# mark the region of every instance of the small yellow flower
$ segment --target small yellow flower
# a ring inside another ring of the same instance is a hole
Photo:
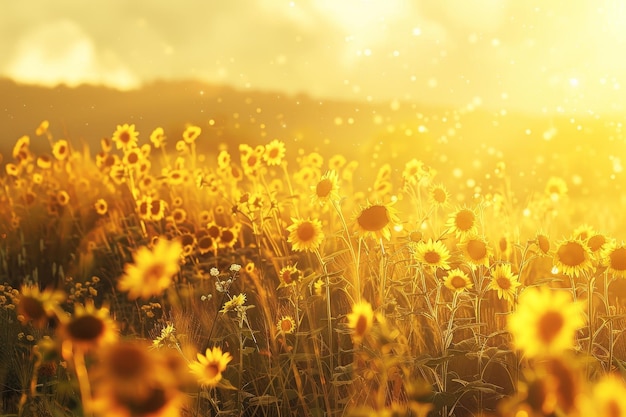
[[[467,290],[473,288],[473,284],[470,279],[468,275],[460,269],[457,268],[449,271],[444,279],[444,285],[451,290],[457,292],[462,292]]]
[[[353,337],[357,340],[361,340],[368,333],[372,326],[374,317],[372,306],[367,301],[362,301],[353,305],[352,312],[347,315],[348,321],[348,327],[353,330]]]
[[[198,353],[197,356],[197,361],[192,362],[189,366],[191,372],[202,386],[214,387],[219,383],[222,378],[222,372],[226,370],[228,363],[232,360],[232,356],[227,352],[223,353],[220,347],[214,347],[211,349],[207,349],[205,355]]]
[[[223,308],[219,311],[222,313],[227,313],[230,311],[235,311],[237,310],[245,304],[246,300],[246,295],[242,293],[238,294],[240,295],[235,296],[231,299],[228,301],[224,303]]]
[[[138,137],[139,133],[135,129],[135,124],[124,124],[122,125],[118,125],[113,135],[112,139],[116,144],[116,149],[122,149],[127,150],[137,145]]]
[[[195,142],[198,137],[201,133],[201,129],[200,127],[191,125],[187,127],[183,133],[183,139],[187,144],[191,144]]]
[[[263,159],[268,166],[276,166],[280,165],[286,153],[285,144],[281,140],[275,139],[265,146],[263,155]]]
[[[497,291],[498,297],[500,299],[504,299],[512,304],[516,295],[517,289],[521,284],[517,275],[514,275],[511,271],[511,265],[507,263],[503,264],[498,264],[491,273],[491,279],[487,287],[489,289]]]
[[[162,127],[158,127],[153,130],[153,131],[150,136],[150,140],[154,147],[155,148],[160,148],[164,146],[166,138]]]
[[[279,277],[280,283],[278,288],[288,287],[296,284],[300,280],[302,276],[302,272],[294,264],[293,266],[289,265],[290,266],[283,267],[279,272]]]
[[[450,266],[448,262],[451,256],[448,249],[443,242],[439,240],[435,241],[429,238],[428,242],[421,241],[416,244],[415,253],[415,257],[421,264],[435,268],[450,269]]]
[[[282,316],[278,321],[276,327],[279,334],[290,334],[294,332],[296,328],[296,323],[294,319],[290,316]]]
[[[292,218],[293,224],[286,228],[289,233],[288,242],[291,243],[294,251],[314,251],[319,248],[324,239],[324,234],[322,230],[322,225],[320,219],[298,219]]]

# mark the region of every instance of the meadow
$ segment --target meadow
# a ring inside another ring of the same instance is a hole
[[[134,124],[113,125],[96,147],[59,138],[54,126],[44,120],[32,133],[19,138],[2,160],[0,203],[0,331],[0,376],[3,416],[516,416],[626,416],[626,386],[623,381],[626,347],[623,339],[626,263],[621,198],[605,186],[606,162],[598,163],[586,192],[578,177],[545,171],[528,172],[527,186],[513,186],[515,158],[496,160],[487,176],[477,179],[462,175],[474,161],[450,170],[412,156],[377,159],[375,165],[344,152],[324,154],[275,137],[260,144],[206,142],[206,126],[187,125],[176,136],[160,127],[139,132]],[[384,142],[372,149],[384,156]],[[601,187],[607,198],[596,198]]]

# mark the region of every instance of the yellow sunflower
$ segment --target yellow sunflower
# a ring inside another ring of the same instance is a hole
[[[180,268],[179,264],[182,252],[182,245],[178,240],[170,241],[164,238],[159,238],[151,249],[145,246],[139,248],[133,255],[133,263],[127,263],[125,267],[124,274],[118,282],[118,289],[124,292],[128,292],[128,298],[132,300],[139,298],[148,299],[153,296],[157,296],[161,294],[171,285],[173,276],[178,273]]]
[[[429,186],[428,194],[430,202],[434,205],[440,207],[444,207],[450,204],[449,201],[450,195],[444,185],[439,184]]]
[[[56,141],[53,146],[52,152],[54,157],[58,160],[61,161],[67,159],[70,153],[70,149],[69,145],[67,141],[63,139]]]
[[[31,285],[23,285],[20,290],[19,295],[15,301],[17,305],[17,318],[23,324],[30,322],[37,328],[44,328],[51,318],[58,318],[61,312],[59,304],[65,300],[66,296],[64,292],[57,290],[47,289],[42,292],[37,286]]]
[[[606,255],[604,261],[610,273],[617,277],[626,277],[626,245],[622,244],[613,243],[606,249]]]
[[[232,360],[232,356],[227,352],[223,353],[220,347],[214,347],[211,349],[207,349],[205,355],[198,353],[197,356],[197,360],[189,364],[190,371],[197,379],[199,384],[203,386],[213,387],[217,385],[222,378],[222,372],[226,370],[228,363]]]
[[[566,350],[574,348],[576,340],[576,333],[585,323],[583,311],[583,305],[579,302],[573,302],[569,293],[558,290],[553,290],[547,287],[530,287],[521,293],[517,310],[508,317],[508,330],[512,334],[515,348],[522,351],[529,358],[560,355]]]
[[[552,177],[548,179],[545,188],[545,192],[553,201],[557,201],[563,197],[567,195],[568,189],[566,182],[562,178],[558,177]]]
[[[287,241],[292,244],[293,251],[316,251],[320,246],[324,239],[324,234],[322,230],[322,225],[320,219],[298,219],[292,218],[292,225],[286,228],[289,233]]]
[[[608,374],[603,376],[593,385],[591,399],[589,403],[589,409],[586,415],[600,417],[609,417],[622,416],[626,415],[626,385],[622,377],[615,374]]]
[[[353,304],[352,312],[347,315],[348,323],[348,327],[353,330],[352,334],[355,340],[361,340],[370,330],[373,324],[374,315],[372,307],[366,300]]]
[[[330,170],[320,178],[316,185],[312,186],[311,188],[313,192],[312,197],[312,201],[319,202],[321,206],[325,204],[329,201],[335,201],[339,200],[339,196],[338,175],[336,171]]]
[[[277,139],[275,139],[265,146],[263,155],[262,157],[268,166],[276,166],[280,165],[282,161],[286,154],[286,150],[284,142]]]
[[[88,300],[84,305],[76,304],[74,314],[69,318],[64,319],[62,325],[59,329],[60,339],[62,342],[62,347],[63,357],[68,361],[76,351],[85,352],[96,350],[114,343],[118,340],[118,329],[116,323],[111,319],[109,310],[106,306],[98,309],[94,306],[93,300]]]
[[[451,268],[448,262],[451,256],[448,249],[444,243],[440,240],[434,241],[430,238],[428,242],[420,241],[416,244],[414,255],[417,261],[424,265],[435,268],[439,268],[447,270]]]
[[[571,238],[561,241],[557,247],[553,261],[555,266],[565,275],[577,277],[591,271],[592,266],[591,257],[591,251],[586,243],[578,239]]]
[[[459,208],[449,216],[446,226],[455,234],[457,238],[463,238],[467,236],[476,234],[478,229],[478,221],[475,211],[469,208]]]
[[[160,148],[164,146],[166,139],[166,137],[164,133],[164,129],[162,127],[158,127],[153,130],[153,131],[150,136],[150,140],[154,147],[155,148]]]
[[[363,238],[370,236],[374,238],[384,238],[389,241],[391,237],[391,229],[393,225],[399,223],[396,209],[392,207],[392,203],[387,204],[381,203],[376,203],[372,204],[368,203],[355,217],[355,221],[359,235]]]
[[[497,291],[498,297],[500,299],[504,299],[511,304],[514,302],[515,297],[518,287],[521,286],[518,275],[513,274],[511,270],[511,265],[507,263],[497,264],[491,274],[491,279],[486,289]]]
[[[290,265],[282,268],[279,272],[279,277],[280,283],[278,288],[281,288],[295,285],[298,281],[299,282],[302,276],[302,271],[299,270],[296,265]]]
[[[201,128],[197,126],[189,125],[191,126],[187,126],[182,136],[185,143],[190,144],[195,142],[198,137],[201,133]]]
[[[485,239],[476,235],[472,235],[463,240],[460,245],[465,258],[469,263],[472,268],[482,265],[489,268],[490,259],[492,252]]]
[[[587,240],[587,244],[593,255],[597,259],[602,260],[605,256],[607,249],[609,249],[611,245],[609,239],[604,234],[598,233],[593,235]]]
[[[550,242],[549,237],[544,234],[537,234],[535,242],[540,250],[544,255],[548,254],[551,245]]]
[[[457,268],[449,271],[444,279],[444,285],[451,290],[457,292],[462,292],[473,288],[473,284],[470,279],[468,275],[460,269]]]
[[[277,330],[279,334],[290,334],[294,332],[296,328],[296,323],[292,316],[282,316],[278,321],[276,325]]]
[[[122,125],[118,125],[114,133],[113,134],[112,139],[116,144],[116,149],[122,149],[126,150],[136,146],[137,145],[138,137],[139,133],[135,129],[135,124],[124,124]]]
[[[219,311],[222,313],[227,313],[230,311],[235,311],[237,310],[245,304],[246,300],[246,295],[242,293],[240,293],[240,294],[233,297],[229,300],[224,303],[223,308]]]

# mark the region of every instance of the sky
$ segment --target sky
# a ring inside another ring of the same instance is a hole
[[[619,0],[306,0],[193,0],[174,2],[170,0],[25,0],[18,2],[4,2],[0,16],[0,75],[21,82],[47,85],[93,83],[129,90],[151,81],[169,79],[194,79],[246,89],[259,89],[338,100],[410,101],[431,105],[463,106],[472,103],[494,109],[519,110],[536,113],[576,113],[597,114],[622,111],[626,106],[626,2]]]

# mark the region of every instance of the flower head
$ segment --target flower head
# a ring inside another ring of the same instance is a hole
[[[219,383],[222,378],[222,372],[226,370],[228,363],[232,360],[232,356],[227,352],[224,353],[220,347],[214,347],[211,349],[207,349],[205,355],[198,353],[197,356],[197,360],[189,364],[191,372],[202,386],[214,387]]]
[[[462,292],[467,290],[473,288],[473,284],[467,274],[461,270],[457,268],[449,271],[444,279],[444,285],[451,290],[457,292]]]
[[[519,277],[511,272],[511,265],[507,263],[503,263],[496,266],[492,272],[490,281],[487,287],[489,289],[497,291],[498,297],[500,299],[504,299],[512,304],[518,287],[520,286]]]
[[[459,208],[458,210],[450,215],[446,224],[450,229],[458,238],[463,238],[476,233],[478,229],[478,223],[476,214],[473,209],[465,208]]]
[[[289,233],[288,242],[292,244],[293,251],[314,251],[318,249],[323,241],[324,237],[321,221],[318,219],[292,219],[293,223],[286,229]]]
[[[276,326],[277,328],[278,333],[283,334],[290,334],[294,332],[296,328],[296,323],[292,316],[282,316],[278,321]]]
[[[118,125],[114,133],[113,134],[112,139],[116,144],[116,148],[119,149],[127,150],[137,145],[138,137],[139,133],[135,129],[135,124],[124,124],[122,125]]]
[[[567,239],[559,243],[559,244],[554,255],[554,265],[566,275],[577,277],[591,270],[592,266],[590,250],[586,243],[578,239]]]
[[[357,340],[361,340],[369,331],[372,326],[374,317],[372,306],[367,301],[362,301],[353,305],[352,312],[347,315],[348,321],[348,327],[353,330],[353,337]]]
[[[365,238],[369,236],[376,238],[384,238],[388,240],[391,238],[391,227],[395,224],[399,222],[396,211],[391,204],[377,203],[369,204],[360,210],[355,217],[355,221],[359,235]]]
[[[41,291],[35,286],[23,285],[20,290],[20,294],[17,298],[17,318],[24,324],[30,322],[36,327],[41,328],[45,327],[49,319],[55,317],[59,310],[59,304],[66,299],[65,293],[61,291],[48,289]]]
[[[421,241],[416,244],[415,257],[421,264],[435,268],[450,269],[450,266],[448,262],[451,256],[448,249],[443,242],[439,240],[435,241],[429,238],[428,242]]]

